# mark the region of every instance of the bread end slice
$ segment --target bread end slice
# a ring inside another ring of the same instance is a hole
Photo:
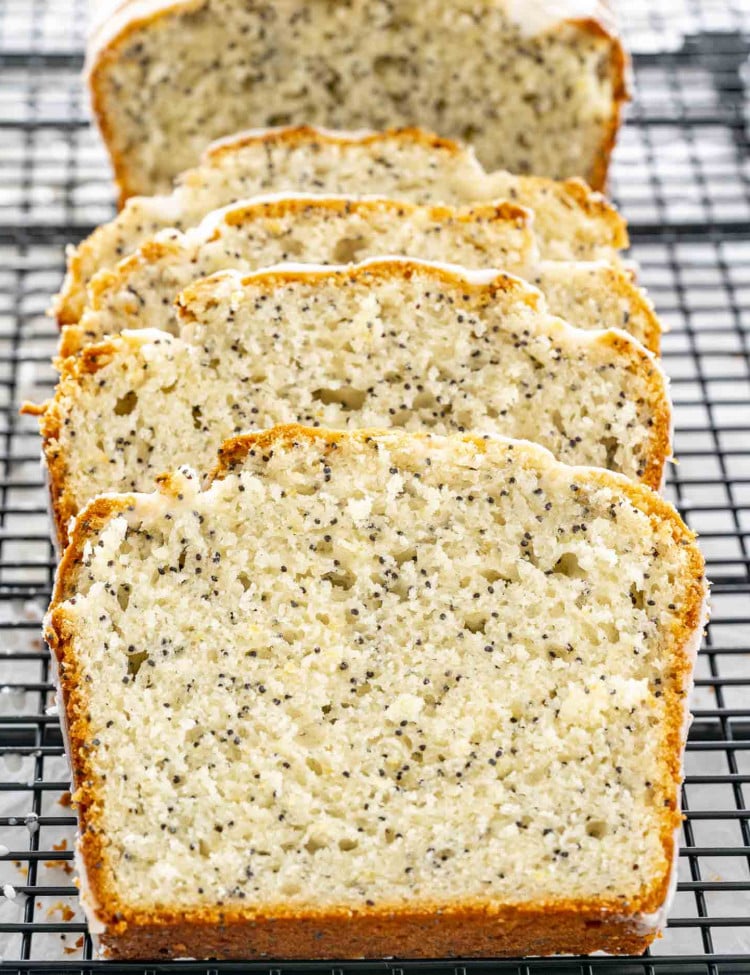
[[[307,48],[314,48],[321,66],[345,76],[347,68],[335,53],[337,24],[322,5],[312,8],[307,39],[288,46],[299,25],[294,3],[278,9],[278,24],[264,22],[261,46],[255,47],[258,12],[243,19],[243,4],[211,2],[211,14],[205,15],[205,0],[153,1],[144,5],[127,5],[91,37],[87,56],[93,106],[123,195],[158,192],[168,187],[173,176],[198,160],[201,130],[213,138],[233,131],[248,118],[270,124],[281,119],[356,127],[375,124],[406,125],[419,122],[473,142],[485,163],[525,172],[585,176],[598,190],[603,187],[624,101],[628,98],[626,54],[604,3],[537,4],[531,10],[514,4],[486,4],[474,9],[472,19],[505,14],[470,30],[442,3],[427,11],[418,28],[420,6],[406,4],[390,38],[382,37],[377,51],[410,50],[401,67],[411,83],[398,95],[379,80],[382,63],[370,44],[385,25],[365,4],[351,4],[346,21],[359,50],[358,71],[372,71],[370,83],[355,93],[363,78],[351,78],[329,105],[314,71],[297,75],[307,101],[299,104],[290,89],[283,95],[274,87],[299,63]],[[263,61],[266,93],[246,84],[241,98],[219,82],[238,75],[231,51],[210,31],[210,19],[221,18],[227,32],[245,36],[248,56]],[[197,49],[203,56],[202,95],[212,106],[211,118],[197,116],[190,83]],[[463,67],[461,92],[443,88],[439,113],[429,100],[432,87]],[[128,69],[133,52],[164,67],[157,81]],[[124,108],[121,91],[140,80],[140,99]],[[536,111],[525,112],[522,92],[535,91],[544,97]],[[449,23],[452,36],[448,46],[437,39]],[[443,23],[430,42],[430,21]],[[161,131],[158,141],[148,134],[156,125]],[[575,127],[576,140],[565,139],[569,127]],[[478,59],[474,69],[465,63],[467,56]],[[529,62],[540,65],[536,78]],[[497,51],[496,65],[487,55]]]

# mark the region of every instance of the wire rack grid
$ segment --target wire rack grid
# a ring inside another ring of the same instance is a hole
[[[9,973],[176,973],[262,972],[268,975],[375,973],[469,975],[487,973],[582,975],[750,975],[750,369],[750,67],[750,2],[715,0],[628,0],[625,21],[634,57],[636,96],[617,154],[612,190],[627,216],[643,279],[671,330],[664,340],[664,363],[672,379],[679,464],[672,469],[667,490],[693,528],[700,532],[713,583],[713,622],[699,661],[683,798],[686,815],[679,864],[679,889],[665,936],[644,959],[572,959],[355,963],[115,965],[91,962],[91,948],[72,882],[74,819],[68,805],[68,776],[40,624],[55,567],[33,421],[17,416],[20,401],[48,396],[55,378],[49,364],[57,333],[44,312],[63,271],[63,244],[79,239],[112,213],[112,188],[102,149],[90,127],[80,75],[85,17],[84,0],[0,0],[0,888],[0,954]]]

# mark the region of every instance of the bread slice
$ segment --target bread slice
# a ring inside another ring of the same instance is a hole
[[[647,292],[635,282],[633,273],[619,265],[601,261],[544,261],[523,276],[543,292],[548,306],[553,313],[568,320],[577,327],[586,329],[619,328],[627,332],[655,355],[660,355],[662,326]]]
[[[58,529],[63,540],[67,521],[94,495],[109,490],[149,490],[156,475],[186,463],[205,473],[222,441],[237,433],[287,422],[338,428],[380,426],[497,433],[538,440],[565,461],[610,467],[658,488],[670,453],[670,407],[664,377],[654,357],[625,333],[581,331],[548,314],[539,291],[501,272],[475,272],[405,259],[380,259],[345,268],[282,267],[245,276],[229,271],[195,283],[179,298],[181,329],[178,339],[154,330],[129,331],[61,362],[61,379],[53,399],[42,410],[41,426]]]
[[[127,4],[90,37],[88,68],[93,107],[123,196],[167,191],[177,173],[197,162],[206,140],[227,135],[245,126],[314,123],[347,129],[421,125],[472,143],[485,166],[560,178],[580,176],[602,189],[627,92],[625,53],[600,2],[579,1],[522,7],[513,0],[400,0],[397,6],[384,0],[350,0],[344,5],[316,0],[277,0],[271,7],[239,0],[158,0],[145,4]]]
[[[703,563],[694,538],[672,507],[646,488],[601,470],[565,467],[536,445],[490,438],[362,431],[348,434],[285,426],[227,443],[212,484],[202,492],[189,472],[163,477],[158,493],[98,497],[83,511],[59,569],[46,635],[58,664],[80,826],[78,850],[82,903],[105,954],[114,958],[314,958],[484,956],[644,951],[664,922],[675,877],[682,753],[687,729],[687,697],[703,619]]]
[[[470,268],[498,267],[530,279],[545,293],[551,311],[581,328],[621,327],[658,354],[660,327],[652,306],[624,268],[600,262],[540,262],[530,210],[505,203],[459,207],[418,205],[384,198],[280,196],[232,205],[209,215],[199,226],[185,233],[169,229],[147,240],[136,252],[112,269],[96,275],[89,289],[89,306],[77,326],[66,327],[60,354],[72,354],[82,346],[127,329],[157,327],[177,334],[177,312],[172,303],[179,292],[197,279],[228,268],[249,271],[289,260],[321,264],[343,264],[385,254],[398,254],[453,263]]]
[[[97,271],[111,267],[164,227],[184,230],[199,223],[212,210],[261,193],[288,191],[294,192],[380,194],[416,202],[461,204],[506,199],[536,210],[535,229],[543,259],[615,259],[628,242],[624,221],[609,203],[575,179],[560,183],[533,177],[513,176],[505,172],[485,173],[470,149],[415,129],[366,134],[327,132],[307,126],[241,134],[210,147],[198,167],[185,173],[171,195],[131,199],[114,221],[99,228],[69,254],[68,274],[54,306],[61,324],[75,324],[85,309],[87,285]]]

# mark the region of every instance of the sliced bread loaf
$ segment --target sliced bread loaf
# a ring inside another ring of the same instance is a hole
[[[146,241],[132,256],[94,277],[89,289],[89,306],[78,324],[65,329],[60,354],[71,354],[84,345],[129,328],[161,328],[176,334],[177,312],[172,303],[180,291],[197,279],[228,268],[249,271],[289,260],[321,264],[344,264],[387,253],[452,263],[470,268],[498,267],[530,279],[545,293],[550,310],[580,328],[622,327],[654,352],[659,350],[660,327],[651,305],[625,269],[600,262],[540,262],[529,211],[509,203],[457,207],[418,205],[381,198],[283,196],[232,205],[209,215],[199,226],[185,233],[169,229]]]
[[[58,530],[64,540],[66,523],[90,497],[108,490],[149,490],[156,475],[185,463],[206,472],[220,443],[233,434],[289,421],[335,428],[382,426],[499,433],[539,441],[563,460],[611,468],[659,487],[670,450],[670,410],[665,379],[653,356],[623,332],[584,332],[547,313],[540,293],[520,280],[497,272],[473,272],[405,259],[383,259],[347,268],[281,268],[245,276],[230,271],[198,282],[180,296],[181,338],[151,330],[127,332],[61,362],[62,374],[55,396],[42,410],[42,430]]]
[[[86,287],[96,272],[111,267],[164,227],[185,230],[199,223],[212,210],[260,193],[293,192],[381,194],[417,202],[457,204],[505,199],[535,209],[535,230],[543,258],[614,259],[627,242],[625,223],[611,205],[576,179],[561,183],[532,177],[513,176],[505,172],[485,173],[468,148],[414,129],[368,134],[334,133],[303,127],[241,134],[210,147],[198,167],[185,173],[170,196],[132,198],[114,221],[99,228],[70,253],[67,277],[54,307],[61,324],[76,324],[86,306]]]
[[[251,126],[314,123],[347,129],[423,125],[472,143],[485,166],[560,178],[579,176],[602,189],[626,94],[625,55],[599,0],[523,5],[514,0],[366,0],[332,3],[321,0],[277,0],[272,4],[248,3],[244,0],[152,0],[126,4],[92,35],[88,63],[93,105],[123,196],[167,191],[177,173],[196,163],[207,140]]]
[[[306,958],[483,956],[643,951],[663,924],[675,879],[681,767],[693,657],[700,639],[705,588],[702,559],[692,535],[672,507],[644,487],[600,470],[565,467],[535,445],[504,440],[370,432],[341,434],[291,427],[242,438],[224,447],[222,465],[207,491],[186,473],[162,478],[159,494],[99,497],[81,514],[59,570],[46,633],[58,666],[80,826],[78,853],[82,903],[105,954],[114,958]]]

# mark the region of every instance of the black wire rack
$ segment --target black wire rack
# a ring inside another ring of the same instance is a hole
[[[55,568],[34,422],[17,415],[21,400],[46,398],[55,378],[49,364],[57,333],[44,311],[61,280],[64,243],[78,240],[112,213],[112,184],[98,139],[90,128],[81,77],[85,0],[0,0],[0,890],[0,965],[10,973],[186,973],[255,972],[270,975],[374,973],[469,975],[492,973],[579,975],[750,975],[750,96],[750,0],[622,0],[620,5],[634,56],[636,97],[618,149],[612,190],[628,218],[642,277],[670,330],[663,345],[676,408],[676,455],[667,492],[701,536],[713,586],[713,622],[698,664],[683,800],[686,814],[679,863],[679,888],[665,936],[644,959],[571,959],[354,963],[113,965],[91,961],[91,947],[72,881],[73,816],[68,805],[68,773],[40,625]]]

